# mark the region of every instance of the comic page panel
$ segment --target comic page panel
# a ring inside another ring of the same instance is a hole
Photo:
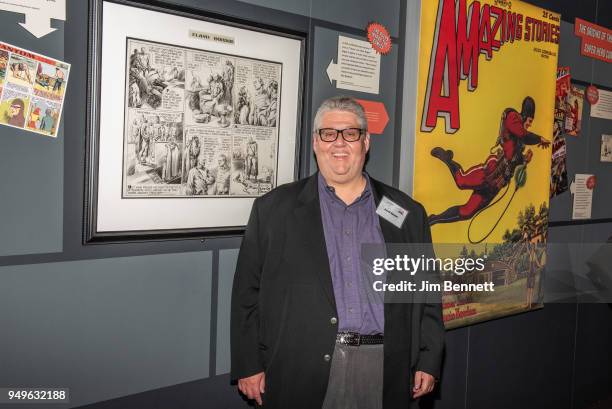
[[[237,61],[236,80],[236,96],[234,108],[234,120],[236,124],[257,126],[276,127],[278,122],[279,91],[280,73],[281,64],[261,62],[243,59]]]
[[[182,113],[175,113],[144,110],[135,110],[129,109],[124,140],[124,195],[128,197],[158,196],[177,196],[182,194],[181,183],[182,174],[181,167],[183,144],[183,122]]]
[[[16,127],[23,128],[26,120],[26,115],[28,111],[30,102],[30,95],[23,93],[11,88],[10,86],[5,86],[0,105],[0,123],[10,125]]]
[[[33,131],[43,133],[52,136],[56,136],[60,116],[61,108],[60,104],[36,97],[33,97],[30,106],[28,117],[26,124],[26,128]]]
[[[565,125],[565,130],[568,135],[575,136],[579,136],[582,124],[582,114],[584,98],[584,90],[576,86],[572,85],[569,92],[567,100],[568,109],[566,114]]]
[[[187,125],[197,125],[220,128],[226,128],[234,123],[233,107],[234,81],[236,59],[220,54],[189,50],[187,54],[186,84],[186,100],[185,119]]]
[[[9,62],[9,74],[8,72],[7,80],[15,84],[29,88],[33,86],[35,78],[35,74],[37,69],[37,62],[29,58],[16,54],[12,53]]]
[[[8,64],[9,56],[8,52],[4,50],[0,50],[0,85],[1,87],[4,82],[6,77]]]
[[[234,132],[234,137],[232,153],[232,176],[230,186],[230,194],[238,196],[258,196],[264,194],[274,188],[276,183],[276,173],[277,153],[276,136],[274,130],[267,128],[250,126],[237,128]]]
[[[57,101],[63,100],[69,68],[68,65],[57,62],[56,64],[50,64],[39,62],[37,66],[36,76],[34,86],[34,94],[38,96]]]
[[[128,85],[127,97],[128,101],[127,105],[131,108],[171,110],[183,111],[185,72],[184,62],[185,58],[185,51],[181,48],[138,40],[129,39],[127,49]]]
[[[200,127],[187,128],[186,135],[185,160],[183,164],[184,186],[184,195],[189,196],[227,196],[230,192],[230,183],[231,171],[230,164],[232,137],[231,130]]]

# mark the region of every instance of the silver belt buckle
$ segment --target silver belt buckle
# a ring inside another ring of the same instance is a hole
[[[355,346],[360,346],[361,342],[361,335],[360,333],[356,333],[355,336]]]

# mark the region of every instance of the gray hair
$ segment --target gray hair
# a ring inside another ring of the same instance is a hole
[[[314,118],[313,130],[316,132],[320,129],[321,121],[324,114],[331,111],[344,111],[353,113],[358,117],[359,127],[367,130],[367,121],[364,109],[354,98],[347,96],[336,96],[327,99],[322,102],[317,111]]]

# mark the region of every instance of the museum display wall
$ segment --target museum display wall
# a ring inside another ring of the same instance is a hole
[[[85,244],[86,159],[88,151],[88,87],[91,81],[88,65],[90,11],[86,0],[66,0],[66,21],[52,20],[53,32],[37,39],[18,25],[25,16],[0,10],[0,41],[72,64],[57,139],[6,127],[0,131],[0,257],[0,386],[35,385],[70,388],[72,403],[53,407],[123,408],[127,407],[248,408],[229,381],[229,301],[240,236],[173,238]],[[305,177],[317,169],[309,146],[313,111],[327,97],[344,93],[381,103],[390,119],[380,134],[374,135],[367,170],[374,177],[411,193],[416,101],[420,10],[418,1],[299,0],[174,0],[155,3],[176,10],[247,23],[260,28],[273,27],[305,37],[301,124],[296,176]],[[547,304],[543,309],[448,331],[443,376],[435,394],[422,402],[422,408],[585,408],[592,402],[610,395],[612,358],[608,350],[612,340],[612,309],[606,304]],[[599,162],[600,135],[610,130],[605,120],[591,118],[585,102],[581,137],[567,140],[567,174],[592,173],[598,178],[590,221],[571,221],[572,201],[568,191],[550,200],[549,242],[604,243],[612,234],[612,174],[610,164]],[[593,84],[612,90],[609,64],[580,56],[580,41],[574,34],[574,19],[578,17],[608,27],[612,26],[612,5],[600,0],[589,0],[581,3],[532,0],[527,2],[562,14],[558,66],[571,66],[572,79],[583,85]],[[330,63],[338,63],[338,38],[365,40],[365,27],[373,20],[385,25],[392,38],[391,52],[381,57],[379,90],[377,94],[341,89],[330,78]]]

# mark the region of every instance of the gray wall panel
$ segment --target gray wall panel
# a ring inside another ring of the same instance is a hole
[[[612,209],[606,199],[612,197],[612,166],[608,163],[603,163],[599,161],[601,138],[602,133],[612,133],[611,121],[590,117],[590,104],[585,100],[583,109],[581,134],[577,137],[567,136],[565,138],[567,145],[567,169],[569,182],[573,181],[576,173],[594,173],[597,177],[597,184],[594,192],[592,214],[592,219],[612,217]],[[580,39],[574,35],[574,25],[563,21],[561,27],[561,45],[559,55],[559,65],[565,65],[570,66],[572,79],[604,85],[609,85],[612,78],[610,66],[580,55]],[[573,198],[569,190],[551,199],[550,208],[550,221],[556,221],[571,220],[573,203]],[[585,88],[581,84],[578,88]]]
[[[315,27],[315,46],[316,52],[313,60],[312,105],[313,116],[321,103],[327,98],[337,95],[349,95],[357,98],[383,102],[390,118],[383,134],[371,136],[371,149],[370,158],[366,169],[372,176],[388,184],[392,184],[393,176],[393,158],[395,125],[394,121],[397,69],[397,47],[396,43],[389,54],[381,57],[381,64],[379,90],[379,95],[340,89],[336,88],[335,82],[331,84],[327,75],[326,70],[331,60],[337,63],[338,47],[338,35],[365,40],[365,36],[361,37],[321,27]],[[316,172],[316,163],[313,157],[310,168],[311,172]]]
[[[601,140],[601,134],[612,134],[612,121],[598,118],[589,118],[589,134],[584,136],[586,140],[587,150],[587,172],[596,175],[597,179],[597,183],[593,195],[593,199],[592,218],[612,218],[612,207],[610,203],[610,198],[612,198],[612,162],[600,162]],[[608,74],[612,78],[612,71]]]
[[[611,73],[610,64],[593,58],[593,83],[601,85],[608,87],[612,87],[612,77]]]
[[[571,358],[574,349],[575,305],[567,304],[546,305],[540,310],[474,325],[470,329],[470,350],[467,377],[467,402],[466,409],[478,409],[483,408],[510,409],[523,408],[527,409],[546,408],[570,409],[573,364]]]
[[[308,0],[239,0],[242,2],[251,4],[263,7],[271,8],[276,10],[280,10],[288,12],[305,16],[310,16],[311,6],[312,1]]]
[[[561,23],[560,44],[562,45],[559,50],[558,63],[559,66],[571,66],[571,77],[582,80],[587,81],[592,77],[592,59],[581,57],[580,50],[581,41],[579,37],[574,34],[574,24],[563,21]]]
[[[218,296],[217,321],[216,358],[216,375],[225,374],[230,372],[230,331],[231,293],[236,264],[238,253],[238,249],[232,249],[230,250],[223,250],[219,252],[219,273]]]
[[[0,339],[1,361],[0,386],[53,386],[71,388],[71,405],[79,405],[207,377],[209,364],[211,285],[212,257],[210,252],[175,254],[2,267],[0,271],[0,325],[3,335]]]
[[[60,126],[57,139],[5,126],[0,124],[0,151],[2,155],[0,162],[0,174],[3,175],[0,185],[0,197],[3,201],[0,205],[0,256],[62,252],[63,194],[63,125]],[[62,60],[64,55],[64,23],[53,20],[53,26],[59,29],[41,39],[37,39],[17,24],[24,21],[24,15],[0,11],[0,40],[7,43]],[[64,111],[62,123],[67,115]]]
[[[375,21],[385,25],[390,32],[391,36],[396,37],[399,35],[399,23],[400,1],[346,0],[311,0],[312,4],[311,17],[364,30],[369,22]]]

